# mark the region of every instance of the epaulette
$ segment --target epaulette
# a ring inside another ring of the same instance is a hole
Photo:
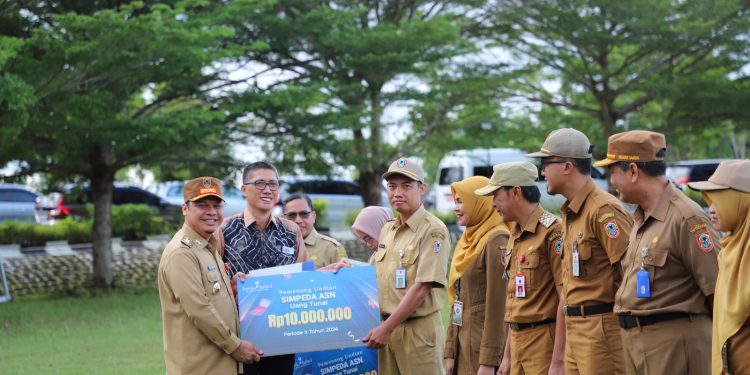
[[[183,237],[180,241],[180,243],[184,245],[189,248],[192,246],[193,242],[189,237]]]
[[[557,217],[550,213],[546,211],[544,211],[540,217],[539,221],[544,227],[548,228],[554,224],[558,219]]]

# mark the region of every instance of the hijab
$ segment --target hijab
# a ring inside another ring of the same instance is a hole
[[[482,251],[490,238],[498,232],[509,231],[509,226],[503,220],[501,216],[494,208],[492,196],[479,196],[474,193],[475,190],[485,186],[489,183],[489,179],[481,176],[473,176],[450,185],[454,199],[458,195],[463,204],[464,211],[468,218],[466,229],[457,243],[452,260],[449,275],[449,305],[452,305],[455,298],[455,283],[475,261]]]
[[[712,346],[712,373],[720,375],[722,366],[721,353],[721,348],[728,339],[740,330],[750,315],[750,194],[729,188],[720,190],[704,191],[702,193],[707,203],[716,207],[716,212],[721,224],[729,233],[720,240],[722,248],[718,256],[719,269],[714,297],[713,331]]]
[[[370,206],[363,208],[357,216],[351,228],[362,232],[366,234],[377,241],[379,241],[380,231],[387,221],[392,220],[394,217],[391,209],[378,206]]]

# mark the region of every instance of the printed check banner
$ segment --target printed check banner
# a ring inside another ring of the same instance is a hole
[[[238,297],[241,337],[251,342],[264,351],[264,356],[298,353],[365,346],[360,340],[373,328],[380,324],[380,313],[374,266],[343,268],[336,274],[319,271],[299,272],[246,278],[244,283],[238,282]]]

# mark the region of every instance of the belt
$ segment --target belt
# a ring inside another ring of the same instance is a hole
[[[630,329],[636,327],[641,327],[671,320],[690,317],[690,314],[684,313],[665,313],[667,314],[662,314],[647,316],[618,315],[620,327],[624,329]]]
[[[614,304],[610,303],[606,304],[587,306],[563,306],[564,315],[569,316],[583,316],[601,314],[605,313],[612,312]]]
[[[547,319],[542,321],[530,323],[509,323],[509,326],[512,330],[517,331],[523,330],[539,326],[550,324],[555,322],[555,319]]]
[[[381,319],[382,321],[386,321],[390,316],[390,314],[381,314]],[[415,317],[409,316],[411,317],[407,317],[403,322],[406,322],[420,318],[422,317]]]

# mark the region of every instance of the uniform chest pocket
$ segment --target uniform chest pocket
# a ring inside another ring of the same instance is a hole
[[[401,264],[405,266],[411,265],[415,263],[419,255],[419,251],[417,247],[413,245],[408,245],[403,251],[404,256],[400,260]]]
[[[224,289],[222,284],[222,276],[219,270],[210,270],[205,273],[207,282],[205,286],[206,290],[206,294],[209,296],[221,295]]]
[[[654,280],[657,273],[667,272],[662,269],[665,265],[669,254],[669,250],[650,250],[646,257],[641,258],[643,263],[644,268],[649,272],[649,279],[653,289],[655,289]]]
[[[595,277],[598,273],[598,268],[595,263],[595,259],[592,259],[592,249],[590,240],[584,240],[579,243],[578,246],[579,272],[580,274],[578,278],[581,279],[587,279]],[[572,257],[572,251],[571,253],[571,259]]]
[[[530,253],[519,255],[519,258],[523,257],[523,262],[520,262],[520,268],[526,279],[526,289],[535,289],[539,287],[540,281],[543,276],[539,268],[540,262],[540,257],[538,252],[530,252]]]
[[[374,257],[375,262],[380,262],[384,259],[386,252],[386,250],[384,249],[379,249],[379,250],[375,252]]]

